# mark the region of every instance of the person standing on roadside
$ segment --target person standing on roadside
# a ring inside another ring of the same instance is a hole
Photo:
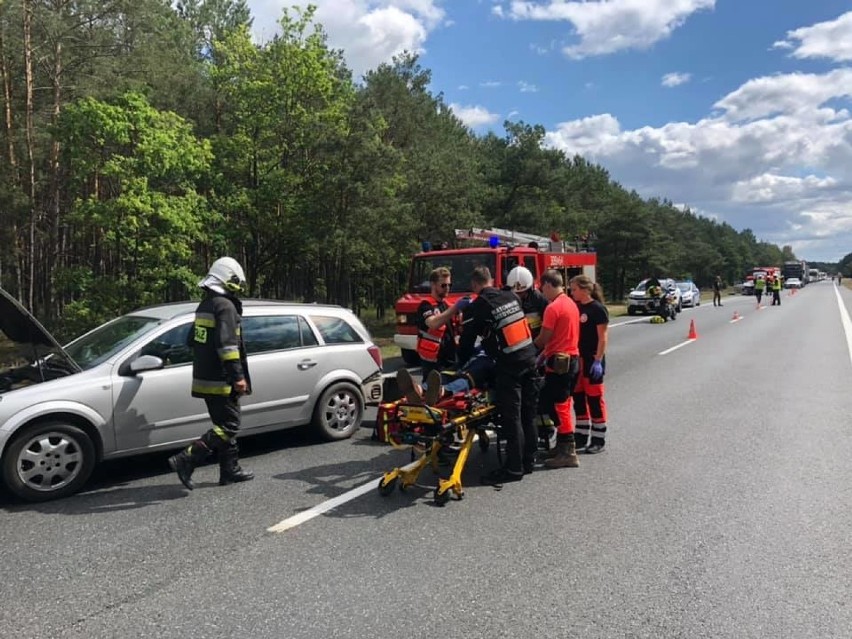
[[[722,306],[721,294],[723,287],[722,278],[717,274],[713,283],[713,306]]]
[[[518,297],[510,290],[499,290],[494,287],[490,271],[486,266],[479,266],[474,269],[471,279],[471,290],[478,297],[465,309],[459,347],[459,360],[463,367],[476,352],[476,341],[479,336],[486,354],[494,359],[495,397],[506,442],[506,461],[503,467],[482,478],[483,483],[495,485],[522,480],[524,475],[533,472],[537,442],[537,433],[534,421],[538,399],[538,388],[536,376],[536,354],[530,330]]]
[[[763,277],[759,277],[755,280],[754,291],[757,301],[757,305],[759,309],[760,307],[763,293],[765,289],[766,285],[765,279]]]
[[[193,491],[194,485],[191,479],[194,469],[214,454],[218,455],[220,469],[219,486],[254,479],[253,473],[243,470],[238,464],[238,448],[236,438],[241,425],[240,397],[252,392],[241,328],[242,304],[236,295],[245,291],[246,283],[242,267],[234,258],[224,257],[215,261],[199,284],[206,294],[196,310],[194,324],[189,333],[188,342],[193,349],[193,374],[191,396],[204,399],[213,427],[179,453],[169,458],[168,463],[186,488]]]
[[[545,367],[545,379],[542,391],[542,404],[547,406],[551,417],[557,428],[557,443],[554,449],[545,454],[547,458],[544,466],[551,468],[578,467],[574,427],[572,419],[572,395],[579,370],[579,313],[576,303],[565,293],[563,277],[557,270],[548,270],[541,277],[541,290],[549,302],[544,314],[541,331],[535,342],[535,347],[542,350],[539,360]]]
[[[607,345],[609,317],[600,286],[585,275],[579,275],[572,278],[569,283],[571,295],[578,307],[580,324],[579,337],[580,368],[577,382],[572,396],[576,418],[575,442],[579,454],[596,454],[603,451],[607,432],[607,412],[604,397],[604,376],[606,368],[605,354]]]
[[[776,275],[772,282],[771,288],[773,297],[772,298],[772,306],[781,305],[781,299],[782,281],[780,275]]]

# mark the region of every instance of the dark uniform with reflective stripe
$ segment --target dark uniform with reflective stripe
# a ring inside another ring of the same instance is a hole
[[[522,308],[530,328],[533,340],[536,339],[541,330],[544,311],[548,304],[547,300],[541,292],[535,289],[529,289],[526,293],[522,300]]]
[[[482,344],[487,354],[495,360],[495,381],[496,401],[507,445],[506,473],[519,477],[532,470],[537,444],[537,434],[534,422],[537,407],[538,389],[535,370],[536,353],[529,327],[518,297],[512,291],[501,291],[490,286],[481,290],[476,298],[464,312],[464,319],[459,348],[459,358],[462,365],[474,354],[476,337],[482,336]]]
[[[189,341],[194,350],[192,389],[192,396],[205,399],[210,417],[214,425],[212,432],[216,437],[205,435],[198,441],[201,445],[217,450],[230,443],[239,430],[241,422],[239,399],[232,389],[234,383],[244,379],[250,385],[246,355],[241,332],[242,304],[237,298],[209,291],[197,308],[193,329],[189,335]]]
[[[417,319],[419,332],[417,344],[417,352],[420,358],[423,380],[431,370],[455,369],[457,367],[456,360],[456,345],[455,341],[456,329],[455,322],[451,321],[437,328],[430,329],[426,323],[427,319],[433,315],[437,315],[447,310],[448,306],[444,300],[438,301],[430,298],[421,302],[417,310]]]

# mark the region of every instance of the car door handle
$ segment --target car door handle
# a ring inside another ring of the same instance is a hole
[[[299,370],[307,370],[312,367],[317,365],[318,362],[310,360],[304,360],[296,365]]]

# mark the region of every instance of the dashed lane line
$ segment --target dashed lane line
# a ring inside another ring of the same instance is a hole
[[[658,353],[658,355],[666,355],[697,340],[694,339],[687,339],[687,340],[670,348]]]
[[[309,509],[283,520],[277,524],[268,528],[266,532],[275,533],[281,533],[296,527],[312,519],[356,498],[366,493],[377,489],[378,475],[375,479],[315,506]]]

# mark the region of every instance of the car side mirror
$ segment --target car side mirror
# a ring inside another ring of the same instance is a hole
[[[152,355],[143,355],[130,362],[129,373],[132,375],[151,370],[158,370],[163,368],[165,364],[162,358]]]

